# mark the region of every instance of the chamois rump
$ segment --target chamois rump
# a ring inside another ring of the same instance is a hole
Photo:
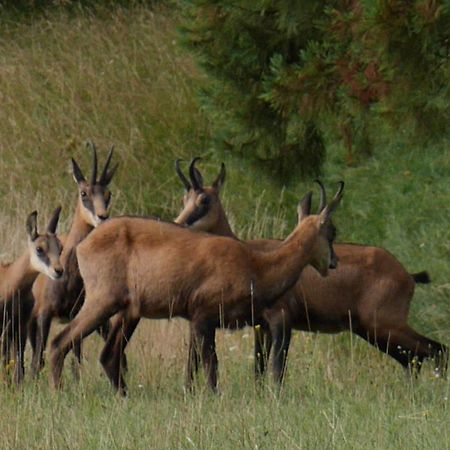
[[[408,314],[416,283],[429,283],[427,272],[409,274],[395,257],[383,248],[350,244],[335,244],[334,248],[339,261],[339,267],[326,278],[320,277],[312,267],[306,267],[292,290],[264,312],[260,327],[255,328],[255,369],[257,377],[264,373],[272,345],[274,345],[273,372],[275,380],[282,382],[292,329],[330,333],[351,331],[393,358],[407,369],[419,370],[425,358],[434,358],[438,371],[445,372],[447,366],[448,350],[445,345],[421,335],[408,325]],[[189,181],[180,168],[180,162],[176,161],[176,171],[185,188],[184,207],[175,222],[191,228],[237,239],[230,226],[220,199],[220,192],[225,180],[225,167],[222,163],[219,175],[211,186],[203,186],[203,178],[195,165],[199,158],[194,158],[189,167]],[[281,241],[259,239],[245,242],[251,249],[271,250],[279,245]],[[319,182],[321,190],[320,213],[326,204],[326,194],[323,185]]]
[[[322,276],[326,276],[332,259],[332,242],[329,238],[330,219],[342,199],[343,185],[341,181],[337,194],[319,215],[310,215],[311,192],[300,202],[298,210],[299,220],[295,229],[284,241],[271,251],[263,252],[255,250],[235,239],[195,232],[175,224],[147,218],[127,217],[113,218],[96,228],[76,249],[81,276],[84,282],[86,293],[85,301],[79,313],[53,341],[50,359],[54,385],[59,387],[66,354],[106,320],[118,312],[100,359],[105,371],[114,387],[123,395],[127,391],[121,368],[125,348],[142,317],[155,319],[180,316],[190,321],[191,347],[190,364],[197,364],[200,354],[206,372],[209,385],[215,391],[217,387],[217,357],[215,347],[215,329],[220,326],[237,327],[250,323],[296,282],[300,273],[307,264],[311,264]]]

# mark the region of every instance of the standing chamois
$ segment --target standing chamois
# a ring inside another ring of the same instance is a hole
[[[84,300],[84,291],[76,257],[76,247],[92,230],[109,217],[108,209],[110,204],[111,194],[108,187],[118,166],[109,169],[113,152],[113,147],[109,153],[104,168],[99,179],[97,179],[98,164],[96,146],[89,141],[88,145],[92,148],[93,156],[93,162],[91,179],[87,181],[75,160],[71,159],[74,178],[78,186],[79,195],[75,213],[69,233],[64,238],[64,248],[61,259],[65,272],[64,276],[61,280],[55,281],[39,276],[33,286],[34,305],[29,328],[31,345],[33,350],[32,367],[32,373],[35,377],[43,367],[44,361],[43,356],[53,318],[57,318],[63,321],[71,321],[80,309]],[[99,330],[100,334],[106,339],[109,324],[105,323]],[[78,361],[81,361],[81,348],[75,347],[74,351]]]
[[[236,239],[195,232],[175,224],[147,218],[125,217],[113,218],[95,229],[77,248],[78,261],[86,292],[84,305],[76,317],[52,342],[51,364],[54,384],[59,387],[65,356],[73,346],[77,345],[103,322],[118,312],[101,357],[101,362],[111,382],[123,395],[127,392],[121,369],[125,348],[141,318],[167,318],[179,316],[190,320],[192,346],[197,351],[191,354],[190,364],[197,364],[197,352],[201,355],[210,387],[215,391],[217,384],[217,359],[215,347],[215,331],[220,325],[235,328],[250,323],[296,282],[300,273],[309,263],[325,277],[331,264],[332,244],[328,237],[331,217],[341,200],[343,188],[342,182],[335,198],[323,210],[320,215],[310,215],[311,191],[299,204],[299,223],[290,236],[272,251],[265,252],[255,251]]]
[[[273,341],[274,347],[273,369],[275,381],[282,382],[292,329],[330,333],[351,331],[393,358],[406,368],[419,370],[424,358],[434,358],[439,371],[446,372],[448,352],[447,347],[416,332],[407,323],[410,303],[414,294],[415,283],[429,283],[427,272],[409,274],[395,257],[384,249],[370,246],[343,244],[334,244],[340,267],[325,278],[321,277],[310,267],[305,268],[294,288],[263,314],[264,319],[255,330],[255,367],[257,376],[264,372]],[[175,221],[191,228],[237,239],[232,231],[220,200],[220,191],[225,179],[225,167],[222,163],[219,176],[210,187],[204,187],[202,177],[195,164],[199,158],[195,158],[189,167],[190,182],[183,173],[177,160],[176,170],[185,188],[184,208]],[[250,248],[264,250],[280,246],[280,241],[259,239],[245,242]],[[326,204],[326,195],[323,185],[319,182],[321,190],[320,213]]]
[[[2,354],[4,366],[9,363],[10,351],[12,347],[15,360],[14,380],[17,384],[22,382],[24,374],[24,352],[27,336],[27,325],[32,306],[31,291],[32,285],[39,273],[56,281],[63,276],[63,268],[60,261],[62,246],[55,234],[61,209],[59,206],[55,211],[49,223],[45,234],[39,234],[37,230],[37,212],[35,211],[28,216],[26,227],[28,236],[28,245],[22,256],[12,263],[0,266],[0,319],[2,339]]]

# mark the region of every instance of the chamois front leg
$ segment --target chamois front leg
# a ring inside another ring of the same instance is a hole
[[[31,366],[31,375],[36,378],[44,366],[44,351],[47,345],[48,338],[50,331],[52,319],[51,314],[47,312],[39,314],[37,317],[33,316],[30,323],[30,339],[33,352]]]
[[[123,375],[125,371],[123,365],[126,361],[125,354],[125,349],[135,330],[140,320],[140,317],[133,317],[124,312],[118,314],[114,321],[104,348],[102,351],[100,361],[109,379],[114,387],[122,396],[126,396],[127,392],[127,387]]]
[[[194,344],[197,348],[197,352],[199,351],[205,372],[207,377],[208,383],[213,392],[217,392],[217,377],[218,361],[216,352],[215,339],[216,328],[214,323],[206,321],[194,321],[192,324],[192,329],[194,336]]]
[[[51,356],[51,363],[53,383],[56,388],[60,388],[62,372],[64,364],[64,360],[67,354],[73,347],[76,342],[80,342],[94,331],[106,320],[117,312],[118,307],[113,305],[106,305],[99,299],[94,299],[90,301],[87,299],[79,312],[71,322],[67,325],[65,329],[56,336],[52,343]]]

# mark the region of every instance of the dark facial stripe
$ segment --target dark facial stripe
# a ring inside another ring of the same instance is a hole
[[[190,226],[202,218],[207,214],[209,210],[209,206],[208,205],[204,205],[195,209],[193,213],[190,215],[186,221],[186,225]]]

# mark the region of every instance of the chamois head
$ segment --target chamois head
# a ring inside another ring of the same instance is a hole
[[[189,169],[189,174],[190,182],[184,175],[180,167],[180,160],[176,160],[176,172],[183,183],[185,187],[185,194],[183,198],[184,209],[175,220],[175,223],[186,225],[193,229],[204,231],[211,231],[220,220],[223,211],[219,196],[220,190],[224,183],[226,174],[225,166],[222,162],[220,172],[211,186],[203,187],[203,178],[201,174],[195,166],[196,162],[202,158],[197,157],[192,160]]]
[[[26,225],[28,237],[28,244],[30,259],[30,263],[33,269],[46,275],[52,279],[56,280],[62,277],[64,271],[60,259],[62,248],[61,243],[55,234],[61,210],[59,206],[54,212],[52,217],[47,227],[45,234],[39,234],[37,228],[37,212],[35,211],[30,214],[27,219]]]
[[[97,179],[98,164],[96,147],[93,142],[88,141],[87,146],[91,148],[93,153],[93,162],[91,178],[87,181],[76,161],[72,158],[73,177],[78,185],[79,193],[79,204],[81,208],[81,213],[85,222],[95,227],[110,217],[108,209],[110,204],[111,196],[108,186],[111,181],[118,166],[118,164],[109,169],[110,164],[114,149],[112,145],[104,167],[101,176]]]
[[[311,258],[309,264],[315,268],[322,276],[327,276],[329,268],[336,269],[338,262],[338,258],[333,249],[333,243],[336,236],[336,229],[331,219],[334,212],[342,199],[344,186],[344,182],[340,180],[338,190],[332,201],[326,205],[326,194],[323,185],[320,181],[316,180],[321,188],[321,198],[318,213],[314,215],[310,215],[312,195],[312,191],[308,193],[299,204],[298,211],[299,221],[300,225],[308,223],[308,225],[316,228],[319,232],[311,253]]]

